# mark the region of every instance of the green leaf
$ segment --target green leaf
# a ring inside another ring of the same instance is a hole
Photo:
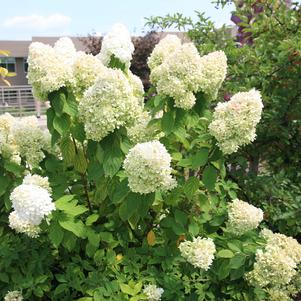
[[[190,177],[185,183],[183,187],[183,190],[186,195],[188,198],[192,198],[194,194],[197,190],[199,187],[199,180],[195,177]]]
[[[200,167],[200,166],[204,166],[207,162],[208,158],[209,150],[208,148],[202,148],[201,150],[194,155],[193,155],[191,159],[192,161],[192,169],[196,169]]]
[[[205,186],[208,190],[212,190],[215,188],[215,184],[217,179],[218,174],[216,169],[211,165],[210,165],[205,168],[203,173],[202,180]]]
[[[120,283],[119,285],[122,292],[128,295],[134,296],[135,294],[135,290],[128,285],[126,284]]]
[[[173,111],[169,111],[171,112],[165,112],[161,120],[161,127],[164,132],[168,135],[169,134],[173,131],[174,127],[175,120],[174,117]]]
[[[99,216],[100,215],[95,213],[91,215],[86,219],[86,225],[89,226],[90,226],[98,220]]]
[[[217,254],[217,257],[224,258],[230,258],[234,257],[234,253],[230,250],[226,249],[222,249],[224,250],[220,250]]]
[[[85,130],[84,128],[84,124],[82,123],[77,122],[71,129],[72,136],[77,140],[80,142],[84,142],[84,141],[86,138]]]
[[[246,256],[243,254],[237,254],[232,258],[231,258],[230,262],[230,266],[232,269],[236,269],[239,268],[244,265],[246,260]]]
[[[104,152],[103,166],[104,170],[105,176],[113,177],[119,170],[122,164],[124,158],[123,155],[122,151],[120,149],[119,139],[113,135],[112,135],[106,138],[105,140],[102,144]]]
[[[62,138],[60,145],[62,155],[67,165],[71,164],[74,162],[76,153],[74,144],[70,137],[67,136],[67,137]]]
[[[74,162],[74,166],[75,170],[82,174],[84,174],[86,172],[88,164],[87,163],[87,158],[86,160],[85,155],[82,149],[78,149],[78,151],[75,156]]]
[[[55,116],[55,112],[53,108],[49,108],[46,113],[47,119],[47,127],[50,133],[52,133],[54,129],[53,125],[53,121]]]
[[[56,208],[62,211],[63,211],[69,215],[74,216],[78,216],[89,210],[84,206],[82,205],[77,205],[78,201],[72,198],[74,197],[68,195],[68,196],[64,196],[55,202]]]
[[[53,126],[56,131],[62,136],[68,132],[70,125],[70,117],[66,114],[64,113],[63,115],[59,117],[60,116],[55,116],[53,122]]]
[[[63,239],[64,234],[61,228],[57,222],[52,222],[49,231],[49,236],[50,240],[57,249],[61,243]]]
[[[61,227],[71,232],[78,237],[83,238],[87,237],[86,236],[85,226],[82,221],[76,221],[72,219],[68,218],[70,219],[60,220],[59,221],[59,225],[60,223]]]
[[[136,211],[139,205],[139,201],[142,201],[138,199],[137,198],[137,194],[133,193],[129,193],[129,194],[126,198],[122,203],[122,204],[119,208],[119,214],[120,218],[124,221],[128,220]]]
[[[193,222],[190,223],[188,227],[189,233],[193,236],[197,236],[199,232],[199,228],[198,224],[193,221]]]
[[[57,116],[62,116],[63,112],[64,104],[66,101],[66,96],[63,92],[57,91],[59,92],[53,92],[53,98],[51,95],[49,98],[51,102],[51,104],[54,109]]]
[[[78,112],[78,108],[77,107],[78,105],[73,95],[68,90],[68,96],[65,102],[64,101],[63,111],[69,115],[73,117],[75,117],[76,116]]]
[[[0,196],[2,196],[6,191],[10,182],[10,181],[9,177],[1,175],[0,178]]]

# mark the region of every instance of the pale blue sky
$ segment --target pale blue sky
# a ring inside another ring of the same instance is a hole
[[[158,15],[162,16],[168,13],[180,12],[187,16],[194,16],[194,10],[204,11],[219,27],[222,23],[230,24],[230,14],[233,6],[228,6],[223,9],[216,9],[210,0],[149,0],[145,1],[141,0],[92,0],[0,0],[1,6],[0,29],[0,39],[7,39],[11,40],[22,39],[29,39],[33,36],[38,36],[85,35],[93,30],[99,33],[106,33],[114,23],[120,22],[126,25],[132,34],[139,34],[143,30],[144,18],[153,15]]]

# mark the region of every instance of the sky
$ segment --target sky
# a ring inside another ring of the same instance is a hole
[[[1,7],[0,28],[0,39],[5,40],[30,40],[32,36],[83,36],[93,32],[100,34],[106,34],[115,23],[123,23],[133,35],[139,35],[144,29],[145,17],[154,16],[163,16],[169,13],[174,13],[179,12],[186,16],[195,17],[195,10],[203,12],[215,22],[218,27],[224,24],[230,24],[230,15],[233,8],[230,4],[223,9],[216,9],[210,0],[104,0],[0,0]]]

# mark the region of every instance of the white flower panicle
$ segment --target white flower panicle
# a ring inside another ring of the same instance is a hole
[[[175,106],[184,109],[191,109],[196,102],[195,93],[202,91],[211,98],[216,98],[219,89],[226,76],[227,68],[227,59],[223,51],[217,51],[201,57],[193,43],[184,43],[183,45],[178,37],[169,35],[157,44],[148,60],[148,64],[151,70],[150,79],[152,83],[156,86],[158,93],[171,97],[175,100]]]
[[[130,70],[127,73],[127,77],[131,86],[133,91],[133,95],[141,100],[141,105],[144,106],[144,89],[143,84],[141,80],[138,76],[134,75]]]
[[[228,228],[232,233],[239,235],[243,234],[248,231],[252,230],[258,227],[258,226],[263,219],[263,211],[260,209],[246,202],[242,201],[238,199],[234,199],[228,206],[228,217],[229,221]]]
[[[23,299],[22,293],[19,291],[8,291],[4,298],[4,301],[22,301]]]
[[[44,217],[47,217],[54,209],[55,211],[55,206],[49,193],[47,190],[36,185],[30,184],[21,184],[14,189],[11,194],[10,198],[12,202],[12,206],[19,216],[21,218],[34,225],[39,225]]]
[[[52,190],[49,184],[49,182],[48,177],[43,177],[39,175],[33,175],[29,174],[25,176],[22,183],[28,185],[35,185],[45,189],[51,194],[52,192]]]
[[[180,46],[165,59],[162,64],[151,70],[150,79],[152,83],[156,85],[158,93],[168,96],[173,97],[175,101],[175,106],[185,109],[190,109],[195,103],[196,99],[193,93],[200,91],[200,80],[202,73],[200,57],[196,47],[191,43],[186,43]]]
[[[56,41],[53,48],[54,48],[56,55],[60,55],[63,59],[64,57],[64,62],[68,64],[70,66],[73,62],[76,55],[76,50],[74,45],[71,39],[67,37],[62,37]]]
[[[55,210],[55,206],[50,195],[51,191],[49,184],[48,179],[37,175],[32,175],[28,174],[23,180],[23,183],[15,188],[11,193],[10,197],[14,211],[9,214],[9,226],[17,232],[20,233],[24,233],[30,237],[34,238],[38,237],[40,230],[39,225],[45,217],[49,216],[52,211]]]
[[[99,141],[109,134],[109,133],[122,126],[131,126],[136,118],[142,110],[142,102],[140,98],[135,96],[133,88],[125,74],[121,70],[105,68],[104,72],[100,73],[94,85],[87,90],[84,95],[79,104],[79,115],[84,124],[87,138],[92,140]]]
[[[0,154],[1,154],[5,157],[11,157],[17,155],[17,152],[16,147],[12,133],[12,128],[14,124],[16,119],[10,114],[9,113],[5,113],[5,114],[0,115]]]
[[[253,270],[246,275],[247,280],[253,285],[263,287],[261,288],[279,289],[283,288],[293,280],[297,273],[296,269],[301,260],[301,245],[294,239],[281,234],[275,234],[269,230],[263,230],[261,234],[266,239],[267,243],[263,250],[257,250],[256,255],[256,261]]]
[[[283,234],[278,233],[274,233],[270,230],[266,229],[261,230],[261,235],[267,240],[267,244],[270,246],[275,245],[279,248],[283,249],[298,265],[301,261],[301,244],[299,244],[297,240],[291,237],[289,237]]]
[[[117,58],[129,68],[131,59],[132,59],[132,55],[134,51],[134,46],[131,40],[131,36],[127,29],[124,25],[118,23],[114,25],[110,32],[104,36],[100,53],[97,56],[102,62],[105,66],[108,66],[111,60],[112,56],[114,56]]]
[[[73,81],[71,64],[73,55],[75,55],[75,51],[74,46],[71,40],[67,38],[62,38],[57,41],[54,47],[38,42],[32,42],[29,48],[28,63],[28,81],[33,86],[34,94],[39,100],[47,100],[47,97],[50,92],[57,90],[62,87],[70,85]]]
[[[206,271],[209,269],[213,261],[216,250],[214,242],[211,238],[206,238],[198,237],[193,239],[193,241],[185,241],[180,243],[179,248],[182,257],[183,257],[191,264],[195,267],[200,268]]]
[[[1,134],[5,135],[7,138],[10,134],[11,130],[13,123],[14,125],[15,119],[11,114],[7,113],[0,115],[0,130]]]
[[[23,233],[30,237],[31,238],[36,238],[38,237],[41,230],[38,225],[34,225],[26,220],[26,219],[21,218],[16,211],[12,211],[9,215],[9,226],[10,228],[15,230],[18,233]]]
[[[77,95],[80,99],[85,91],[94,84],[98,75],[104,70],[104,66],[99,59],[94,56],[90,54],[87,54],[79,50],[76,54],[72,67],[74,79],[73,90],[76,96]]]
[[[216,139],[220,148],[224,154],[230,154],[237,151],[239,147],[251,143],[256,138],[256,125],[260,122],[263,106],[263,105],[260,93],[254,89],[247,92],[240,92],[231,97],[230,101],[223,103],[218,103],[213,114],[213,119],[209,126],[209,131]]]
[[[181,40],[175,35],[171,35],[169,34],[164,38],[156,45],[149,58],[148,59],[148,65],[151,70],[152,70],[156,67],[162,64],[166,57],[167,57],[180,47],[181,47]]]
[[[146,300],[151,301],[160,301],[161,299],[161,297],[164,291],[164,289],[156,286],[156,285],[151,284],[144,286],[143,292],[147,297],[148,299]]]
[[[157,191],[157,190],[164,191],[172,189],[176,186],[176,180],[171,175],[172,170],[170,165],[171,161],[171,157],[164,146],[158,141],[153,141],[137,144],[130,150],[125,159],[123,165],[128,178],[130,189],[134,192],[145,194]]]
[[[227,57],[223,51],[216,51],[203,56],[202,56],[200,60],[201,65],[200,67],[202,71],[200,81],[200,89],[212,99],[216,99],[218,91],[226,77],[227,71]]]
[[[17,119],[13,126],[12,130],[12,134],[19,154],[26,159],[27,163],[33,167],[37,166],[43,160],[45,156],[42,150],[49,150],[50,152],[51,147],[50,136],[47,131],[48,130],[44,131],[39,127],[37,117],[32,116],[28,117]]]

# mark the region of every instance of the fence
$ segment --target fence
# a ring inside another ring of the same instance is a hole
[[[31,115],[39,113],[39,107],[36,107],[35,101],[32,92],[32,86],[0,86],[0,114],[7,112],[15,116],[22,116]],[[45,111],[43,110],[42,114]]]

